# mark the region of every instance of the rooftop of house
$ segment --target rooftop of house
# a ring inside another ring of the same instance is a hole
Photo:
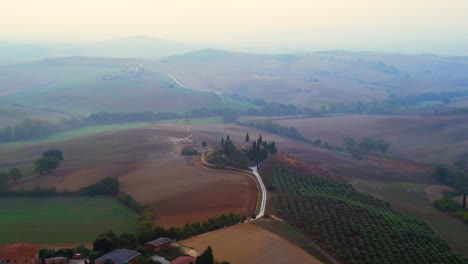
[[[36,258],[38,254],[39,250],[39,246],[37,245],[25,242],[20,242],[20,243],[4,245],[5,246],[0,247],[0,259],[9,259],[14,258],[19,256],[23,257],[32,258]]]
[[[144,244],[147,244],[152,245],[156,247],[167,243],[172,243],[172,239],[163,237],[161,238],[160,238],[150,241]]]
[[[122,264],[131,260],[140,255],[140,253],[136,251],[127,249],[116,249],[96,259],[96,261],[101,261],[103,262],[108,259],[112,260],[115,264]]]
[[[184,257],[179,257],[169,263],[171,264],[194,264],[196,262],[196,258],[191,256],[182,256]]]

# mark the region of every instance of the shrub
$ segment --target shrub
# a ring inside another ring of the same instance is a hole
[[[198,154],[198,152],[191,146],[186,146],[182,149],[181,154],[183,156],[193,156]]]
[[[459,203],[453,200],[449,199],[442,198],[434,201],[434,205],[439,209],[445,211],[456,211],[461,209],[461,207]]]

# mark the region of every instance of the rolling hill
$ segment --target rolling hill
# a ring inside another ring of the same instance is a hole
[[[413,160],[431,163],[443,163],[451,165],[458,159],[466,159],[468,156],[467,148],[468,144],[468,136],[467,132],[468,118],[466,115],[445,116],[371,116],[346,115],[339,116],[316,118],[278,120],[277,122],[283,126],[294,127],[298,128],[300,133],[310,140],[320,139],[335,146],[343,146],[343,139],[346,137],[352,137],[358,141],[363,138],[370,137],[382,139],[390,144],[390,155],[398,156]]]
[[[468,89],[468,80],[465,75],[468,68],[468,60],[463,57],[443,57],[432,55],[412,55],[385,53],[335,51],[276,55],[239,53],[209,49],[205,49],[180,55],[171,56],[162,58],[159,63],[152,63],[153,67],[167,71],[179,79],[184,83],[188,83],[192,89],[222,93],[237,94],[244,96],[300,105],[319,107],[331,102],[364,102],[381,100],[396,96],[405,96],[430,92],[459,91]]]
[[[196,91],[184,88],[171,77],[163,72],[146,67],[145,61],[136,59],[108,59],[84,57],[67,57],[69,58],[49,59],[11,65],[7,67],[0,68],[2,81],[0,85],[0,105],[4,106],[9,105],[14,107],[3,110],[0,106],[1,125],[11,124],[13,122],[18,122],[27,117],[42,117],[52,113],[56,116],[81,116],[100,111],[115,112],[134,112],[143,111],[184,113],[193,109],[204,108],[225,108],[229,107],[242,109],[256,107],[248,103],[212,93]],[[15,118],[9,113],[14,110]],[[131,71],[139,68],[137,73]]]

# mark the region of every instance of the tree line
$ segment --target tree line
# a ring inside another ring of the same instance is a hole
[[[308,140],[303,137],[297,129],[298,128],[292,127],[288,127],[282,126],[277,123],[273,122],[270,120],[263,120],[259,121],[256,121],[240,122],[236,124],[240,125],[255,128],[269,132],[279,135],[295,139],[308,142]]]
[[[346,150],[351,153],[358,151],[369,153],[370,152],[378,152],[385,153],[388,151],[390,144],[381,139],[375,139],[371,137],[362,138],[359,142],[354,139],[350,137],[346,137],[342,140]]]
[[[245,115],[259,115],[263,116],[304,114],[316,116],[318,114],[312,110],[308,111],[302,110],[293,105],[287,105],[262,101],[259,108],[255,108],[245,110],[230,108],[203,108],[195,109],[181,113],[173,112],[161,112],[155,113],[150,111],[136,112],[104,112],[94,113],[82,118],[73,117],[64,119],[56,123],[53,123],[47,120],[26,119],[18,124],[0,129],[0,142],[7,142],[38,139],[52,135],[59,132],[81,128],[96,125],[106,125],[122,123],[139,122],[154,122],[172,119],[185,119],[206,117],[223,116],[225,123],[235,122],[238,116]]]
[[[182,227],[176,227],[164,228],[156,225],[153,229],[141,230],[138,236],[138,240],[142,243],[144,243],[160,237],[168,237],[173,239],[180,240],[186,239],[191,237],[230,226],[240,223],[246,219],[246,218],[232,212],[226,215],[224,214],[218,217],[209,218],[208,220],[200,222],[195,222],[190,224],[186,224]]]
[[[411,95],[403,97],[391,96],[387,99],[382,101],[364,102],[342,102],[330,103],[321,107],[320,114],[324,115],[340,113],[365,114],[379,114],[383,115],[402,114],[406,114],[414,112],[419,112],[425,108],[432,113],[438,113],[438,109],[433,106],[425,106],[424,103],[428,101],[440,101],[441,104],[446,104],[455,99],[468,96],[468,90],[462,90],[460,91],[455,91],[436,93],[424,93],[415,95]]]

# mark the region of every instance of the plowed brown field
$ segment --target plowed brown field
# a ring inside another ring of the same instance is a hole
[[[318,138],[333,145],[339,146],[343,146],[343,138],[348,136],[359,140],[365,137],[372,137],[386,140],[390,145],[389,151],[391,155],[395,155],[414,160],[428,162],[444,163],[452,165],[454,161],[463,158],[468,158],[468,153],[467,149],[468,145],[468,116],[464,115],[454,116],[376,116],[354,115],[315,118],[287,119],[275,121],[284,126],[289,126],[296,127],[304,137],[310,140],[314,140]]]
[[[203,220],[232,212],[245,216],[249,216],[255,212],[258,192],[255,181],[247,175],[219,170],[213,170],[197,167],[193,165],[190,158],[181,157],[178,152],[180,148],[175,141],[185,144],[187,140],[169,140],[186,136],[186,128],[182,126],[155,126],[150,128],[128,130],[102,134],[61,142],[54,142],[54,146],[64,151],[65,159],[61,168],[52,173],[35,177],[21,181],[13,185],[14,188],[55,187],[60,191],[65,190],[74,191],[106,177],[116,177],[120,180],[121,190],[135,198],[139,203],[149,206],[156,214],[155,223],[165,227],[174,226],[181,226],[185,224]],[[18,155],[25,153],[34,153],[52,146],[52,144],[25,147],[18,151]]]
[[[203,252],[207,246],[211,246],[216,260],[221,261],[228,261],[234,264],[253,264],[264,263],[275,264],[300,263],[317,264],[321,262],[309,254],[288,241],[260,227],[253,224],[241,224],[197,236],[186,240],[180,241],[182,245],[194,248],[199,252]]]

